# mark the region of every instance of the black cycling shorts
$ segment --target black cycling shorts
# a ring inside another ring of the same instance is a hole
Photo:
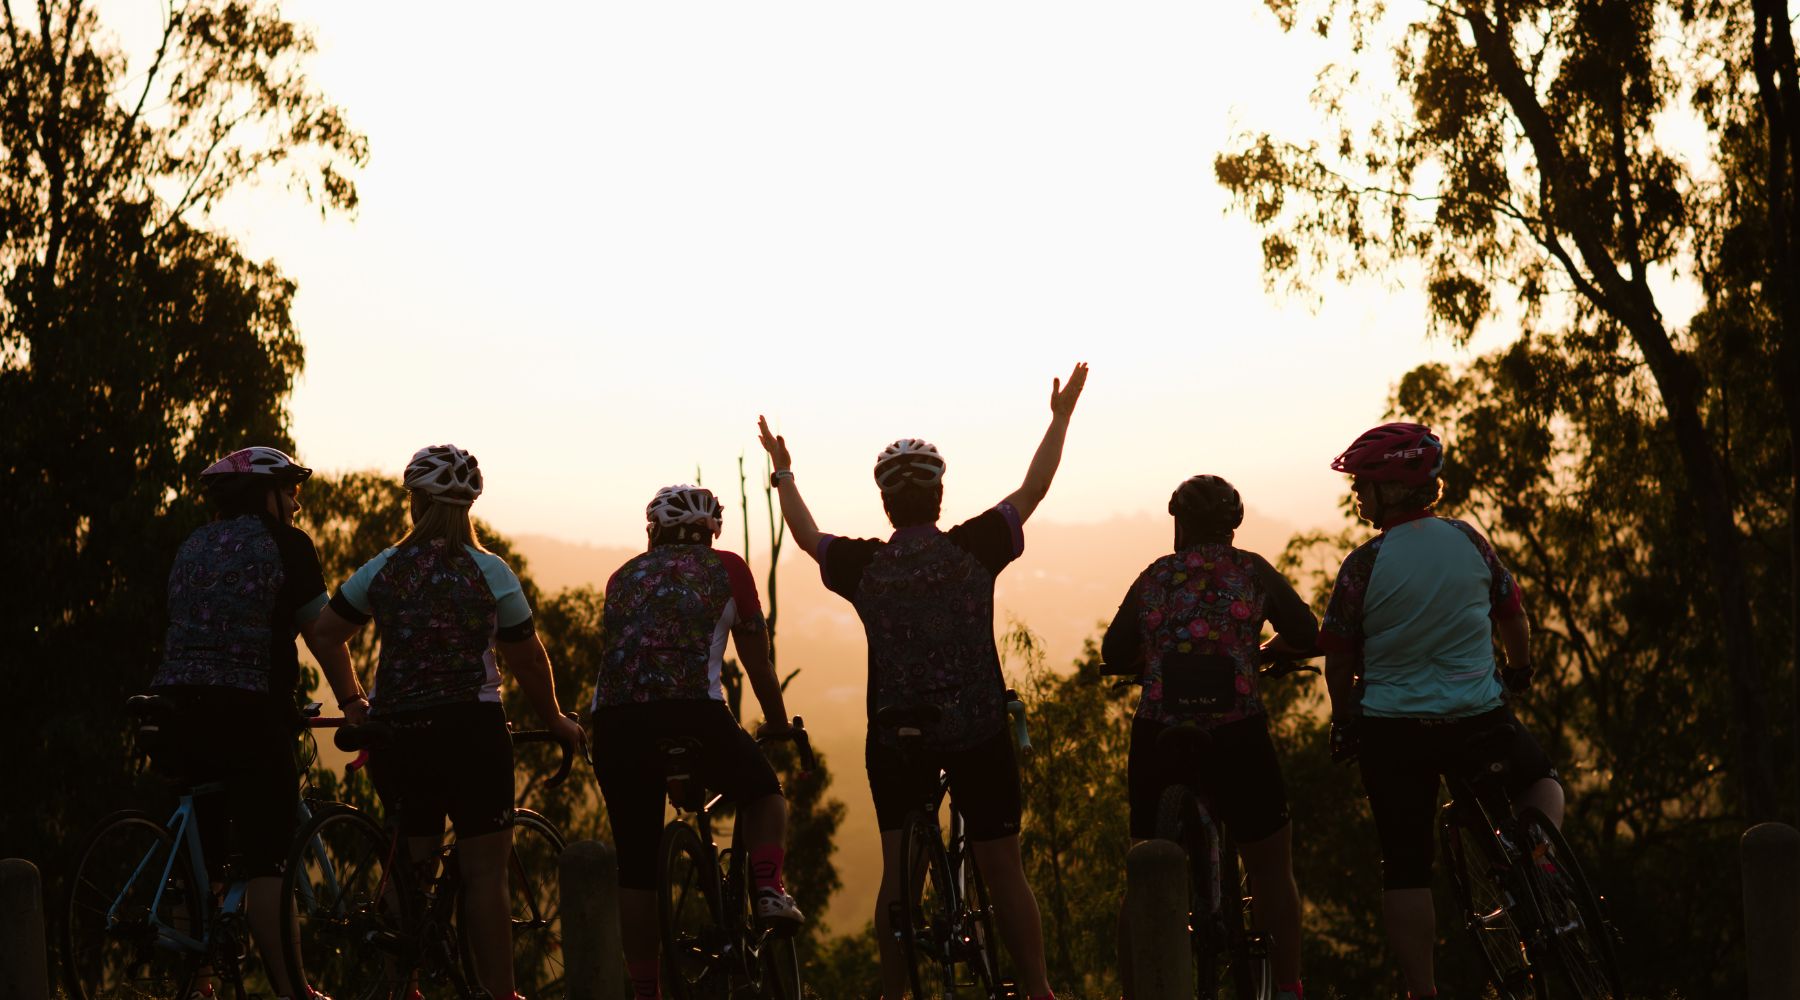
[[[1360,740],[1359,758],[1362,780],[1376,825],[1383,861],[1384,888],[1391,889],[1429,888],[1434,850],[1434,821],[1439,803],[1440,776],[1459,768],[1482,772],[1494,762],[1505,761],[1503,784],[1508,795],[1514,797],[1541,779],[1557,777],[1544,751],[1518,723],[1509,707],[1504,706],[1476,716],[1457,719],[1415,719],[1364,717],[1357,723]],[[1511,723],[1514,735],[1482,758],[1471,758],[1464,749],[1473,735]]]
[[[194,800],[203,850],[216,878],[227,858],[234,858],[243,878],[278,876],[284,868],[297,827],[298,773],[294,756],[294,739],[299,720],[295,708],[282,697],[222,687],[180,686],[154,690],[174,703],[175,713],[165,728],[166,748],[156,754],[156,764],[195,785],[223,783],[222,794],[197,795]]]
[[[1004,728],[974,746],[960,751],[921,751],[910,768],[898,749],[883,745],[871,733],[865,744],[865,762],[880,831],[900,831],[909,811],[923,807],[936,793],[939,770],[948,775],[952,805],[963,816],[968,838],[974,842],[990,841],[1016,835],[1020,832],[1022,804],[1019,772],[1010,733]]]
[[[654,891],[667,790],[665,755],[658,742],[672,737],[698,740],[703,748],[690,773],[710,791],[722,793],[739,804],[782,793],[779,781],[755,740],[739,726],[724,703],[708,698],[601,707],[591,715],[594,767],[605,802],[617,854],[620,887]]]
[[[391,726],[395,736],[393,746],[370,752],[370,772],[389,817],[397,817],[403,834],[416,837],[441,837],[447,815],[458,838],[469,838],[508,829],[512,825],[515,795],[511,737],[502,705],[491,702],[470,702],[382,715],[373,720]]]
[[[1212,809],[1238,843],[1254,843],[1275,834],[1290,822],[1283,778],[1264,715],[1259,714],[1211,729],[1212,743],[1195,759],[1181,760],[1157,748],[1157,737],[1168,725],[1150,720],[1134,720],[1128,759],[1129,828],[1132,839],[1154,839],[1160,801],[1165,790],[1176,783],[1187,784],[1209,801]]]

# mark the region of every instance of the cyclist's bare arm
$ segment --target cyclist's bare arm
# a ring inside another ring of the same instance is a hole
[[[783,436],[772,434],[765,417],[759,416],[758,424],[760,441],[769,455],[780,480],[777,487],[784,520],[793,539],[809,556],[818,559],[818,544],[822,535],[803,499],[792,475],[792,461]],[[782,472],[790,473],[779,477]]]
[[[338,705],[356,723],[360,723],[364,692],[354,672],[347,644],[361,627],[339,616],[328,604],[301,632],[308,649],[319,664]]]
[[[1088,370],[1087,363],[1076,363],[1065,386],[1060,379],[1054,379],[1051,400],[1052,420],[1028,468],[1024,481],[1006,500],[1018,513],[1021,523],[1027,520],[1047,494],[1059,466],[1070,418],[1084,386]]]
[[[1311,610],[1285,577],[1260,555],[1250,553],[1257,578],[1266,596],[1266,617],[1277,633],[1263,648],[1267,652],[1297,658],[1308,658],[1317,654],[1318,621]]]
[[[1328,652],[1326,656],[1325,674],[1333,715],[1339,717],[1357,715],[1360,707],[1361,692],[1354,683],[1360,656],[1354,652]]]
[[[1522,613],[1498,620],[1495,624],[1506,658],[1507,666],[1512,669],[1522,669],[1532,666],[1532,661],[1529,646],[1530,629],[1528,616]]]
[[[564,716],[558,701],[552,669],[547,652],[538,636],[534,633],[523,639],[496,642],[496,648],[545,726],[561,740],[570,743],[581,743],[585,737],[578,723]]]
[[[731,630],[737,654],[756,698],[763,711],[764,721],[758,736],[782,736],[789,727],[789,719],[779,681],[768,656],[768,636],[766,628],[740,623]]]

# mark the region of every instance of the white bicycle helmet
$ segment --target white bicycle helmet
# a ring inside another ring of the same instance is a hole
[[[254,446],[235,451],[204,469],[200,475],[201,486],[249,485],[256,481],[283,485],[302,482],[311,476],[312,469],[300,465],[290,456],[278,449],[264,446]]]
[[[907,438],[895,441],[881,452],[874,467],[874,476],[880,490],[886,493],[914,484],[928,486],[941,480],[946,467],[945,461],[935,446],[921,439]]]
[[[689,526],[704,526],[716,538],[723,532],[722,506],[711,491],[702,487],[685,484],[678,484],[661,488],[646,508],[647,521],[663,528],[677,528]]]
[[[402,480],[407,489],[426,493],[434,502],[468,507],[482,494],[483,482],[476,458],[469,452],[451,444],[422,447],[412,456]]]

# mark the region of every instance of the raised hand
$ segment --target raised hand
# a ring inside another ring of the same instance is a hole
[[[784,437],[773,434],[764,416],[759,415],[758,424],[760,442],[771,458],[774,468],[778,470],[791,469],[791,457],[786,446]]]
[[[1053,388],[1050,400],[1050,405],[1054,416],[1065,420],[1069,418],[1084,387],[1088,372],[1088,363],[1082,362],[1076,364],[1066,385],[1059,379],[1053,379]]]

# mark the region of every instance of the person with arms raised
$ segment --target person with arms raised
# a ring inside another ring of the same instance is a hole
[[[1050,399],[1052,418],[1019,489],[988,510],[945,531],[938,528],[946,464],[935,446],[918,439],[899,439],[880,453],[873,471],[893,532],[886,540],[845,538],[820,532],[799,491],[786,442],[759,419],[760,440],[772,459],[783,515],[796,543],[818,561],[826,587],[852,602],[864,626],[868,645],[868,714],[871,724],[882,706],[928,702],[941,711],[922,739],[930,759],[909,769],[890,735],[871,727],[864,750],[880,832],[885,870],[874,916],[881,950],[881,977],[886,1000],[898,1000],[908,991],[904,959],[890,924],[890,905],[900,900],[901,834],[904,818],[941,769],[948,775],[953,806],[964,816],[975,859],[991,892],[1003,937],[1031,1000],[1053,997],[1046,973],[1039,908],[1024,873],[1019,844],[1021,797],[1019,772],[1004,714],[1006,689],[993,632],[993,594],[996,576],[1024,551],[1023,525],[1047,494],[1061,458],[1069,421],[1087,378],[1087,365],[1076,365],[1066,386],[1055,379]]]

